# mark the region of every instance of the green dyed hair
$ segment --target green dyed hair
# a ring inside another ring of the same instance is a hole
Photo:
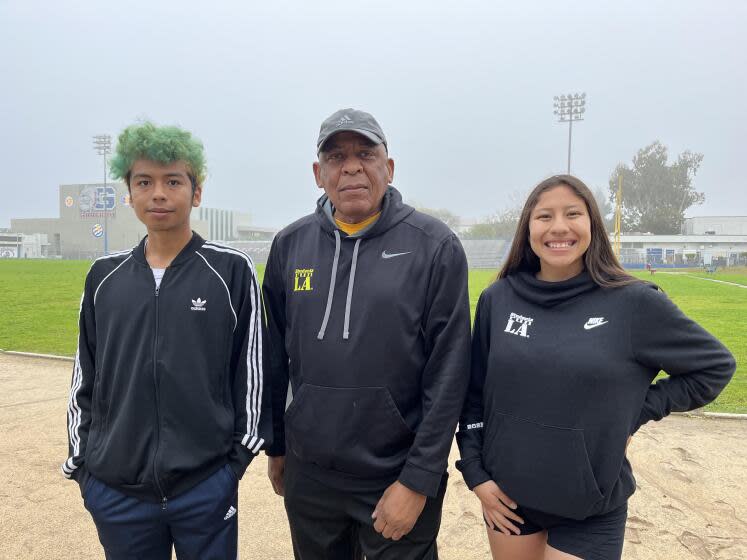
[[[197,184],[202,185],[206,175],[206,165],[203,144],[189,132],[175,126],[157,126],[150,122],[145,122],[141,124],[135,124],[125,128],[119,136],[115,152],[110,163],[111,176],[115,179],[124,179],[129,186],[130,173],[133,163],[139,159],[146,159],[164,164],[168,164],[177,161],[185,161],[189,167],[193,190]]]

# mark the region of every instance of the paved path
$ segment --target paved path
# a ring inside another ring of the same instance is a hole
[[[625,560],[747,560],[747,421],[697,418],[678,416],[643,428],[634,439],[629,451],[640,487],[631,501],[624,556]],[[0,462],[0,558],[17,560],[102,559],[93,524],[83,506],[77,486],[61,477],[59,466],[66,456],[66,404],[72,364],[65,362],[0,354],[0,429],[3,451]],[[242,560],[281,560],[293,558],[282,502],[272,492],[265,475],[266,463],[262,456],[252,464],[240,487],[240,547]],[[478,560],[489,558],[487,544],[476,498],[467,488],[452,467],[439,545],[442,560]]]

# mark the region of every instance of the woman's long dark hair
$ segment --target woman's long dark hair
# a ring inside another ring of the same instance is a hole
[[[592,192],[581,180],[571,175],[556,175],[542,181],[532,190],[522,210],[509,254],[497,278],[504,278],[519,271],[534,273],[540,271],[540,260],[531,248],[529,241],[529,227],[530,217],[541,195],[548,190],[560,186],[567,186],[584,201],[590,218],[591,242],[584,256],[585,267],[593,281],[601,287],[618,287],[639,281],[624,270],[614,254],[605,229],[603,220]]]

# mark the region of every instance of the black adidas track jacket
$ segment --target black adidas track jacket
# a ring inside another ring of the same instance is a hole
[[[248,256],[235,249],[208,242],[196,234],[166,270],[158,290],[144,254],[146,238],[135,249],[102,257],[94,262],[88,274],[80,308],[80,330],[68,408],[69,457],[62,466],[63,474],[83,485],[89,474],[125,493],[147,501],[163,502],[189,489],[227,463],[240,478],[255,454],[264,446],[271,431],[268,392],[262,366],[262,314],[259,288],[253,264]]]

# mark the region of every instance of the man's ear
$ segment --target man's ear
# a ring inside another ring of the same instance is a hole
[[[395,164],[393,159],[389,158],[387,162],[388,174],[388,182],[390,185],[393,181]]]
[[[321,177],[321,171],[320,164],[317,160],[317,162],[314,162],[312,166],[315,179],[317,186],[317,187],[322,189],[324,188],[322,184]]]

